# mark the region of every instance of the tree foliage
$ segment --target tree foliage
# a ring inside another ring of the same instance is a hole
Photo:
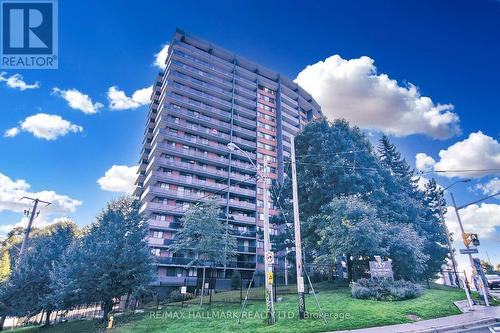
[[[309,263],[313,260],[334,263],[337,257],[344,256],[350,266],[363,267],[357,276],[363,276],[367,267],[366,261],[375,254],[392,260],[396,277],[414,280],[430,277],[438,271],[446,256],[446,235],[440,219],[439,209],[444,206],[443,196],[435,181],[431,180],[424,191],[420,190],[413,170],[386,136],[381,137],[376,150],[361,130],[344,120],[328,121],[323,117],[308,124],[296,137],[296,156],[300,214],[303,245]],[[280,204],[287,219],[281,217],[273,218],[273,222],[287,232],[273,239],[275,243],[293,247],[293,229],[285,223],[293,221],[291,178],[289,170],[283,184],[275,185],[272,198]]]
[[[178,230],[172,244],[167,248],[173,253],[180,255],[190,253],[191,260],[187,266],[195,264],[206,266],[208,265],[225,264],[235,253],[236,239],[229,234],[227,227],[219,218],[219,206],[216,201],[212,200],[207,202],[198,204],[189,208],[181,220],[181,226]]]

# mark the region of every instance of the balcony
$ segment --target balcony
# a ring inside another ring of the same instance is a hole
[[[184,85],[179,84],[175,82],[170,83],[172,84],[167,85],[168,88],[174,88],[177,90],[182,92],[196,97],[214,104],[220,105],[223,107],[225,107],[230,110],[232,106],[232,103],[222,99],[197,90]]]
[[[256,209],[256,205],[257,204],[248,202],[235,200],[230,200],[229,202],[229,206],[238,208],[243,209],[254,210]]]
[[[157,155],[159,156],[161,152],[163,152],[171,154],[189,159],[194,159],[199,161],[224,167],[228,167],[229,161],[228,159],[222,156],[215,157],[207,154],[191,150],[173,147],[170,145],[163,143],[155,143],[152,148],[151,153],[153,155]]]
[[[181,266],[185,266],[192,262],[193,259],[189,258],[166,257],[156,256],[154,258],[154,262],[159,265],[168,265]],[[232,268],[255,269],[256,262],[238,261],[231,261],[226,263],[226,267]],[[195,263],[191,267],[203,267],[202,263]],[[219,268],[223,268],[223,265],[219,264],[215,267]],[[178,277],[178,279],[183,279],[188,277]],[[210,266],[210,263],[207,262],[206,265]]]
[[[237,247],[237,251],[239,252],[243,252],[255,254],[256,252],[256,247],[252,247],[248,246],[238,245]]]
[[[148,222],[150,228],[154,229],[169,230],[173,230],[177,229],[180,225],[180,223],[171,221],[173,222],[164,221],[153,219],[149,219]]]
[[[225,184],[196,179],[188,176],[174,175],[158,171],[153,171],[152,174],[155,179],[168,181],[170,183],[175,183],[181,186],[188,185],[192,187],[196,187],[202,189],[207,189],[214,190],[218,191],[226,189],[227,185]]]
[[[189,76],[179,72],[177,72],[170,77],[183,84],[189,85],[198,90],[202,90],[214,95],[222,99],[227,98],[232,98],[232,91],[223,89],[206,82]]]
[[[216,170],[218,169],[207,167],[206,165],[202,166],[195,164],[178,161],[176,161],[162,157],[154,156],[148,166],[147,173],[153,166],[164,166],[173,169],[181,171],[190,171],[196,174],[212,176],[221,179],[228,177],[228,171]]]
[[[182,216],[184,213],[186,209],[181,206],[174,206],[161,203],[150,202],[146,202],[141,206],[140,211],[140,213],[143,213],[147,211],[149,212],[153,212],[167,213],[171,215],[175,215]]]
[[[229,110],[225,110],[214,107],[201,102],[196,100],[191,99],[188,97],[171,93],[167,93],[167,97],[174,100],[178,103],[196,110],[203,113],[204,112],[212,116],[217,116],[229,122],[231,118],[231,114]]]
[[[256,217],[252,217],[243,215],[235,214],[228,214],[229,220],[230,221],[234,221],[248,223],[255,224],[256,222]]]
[[[226,130],[230,130],[231,126],[229,122],[221,121],[212,117],[207,116],[198,112],[194,112],[186,108],[177,108],[172,106],[168,106],[163,109],[166,110],[171,114],[181,118],[203,124],[203,125],[222,128]]]

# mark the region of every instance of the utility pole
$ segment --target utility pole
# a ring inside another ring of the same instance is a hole
[[[21,200],[25,199],[30,200],[33,202],[33,207],[30,216],[28,224],[26,229],[25,234],[19,253],[19,257],[21,257],[28,243],[29,237],[29,235],[31,231],[33,221],[38,214],[37,211],[38,203],[45,203],[47,207],[48,205],[52,203],[48,202],[38,199],[39,198],[22,197]]]
[[[294,138],[295,137],[291,136],[291,158],[292,180],[293,200],[294,222],[295,245],[296,255],[296,263],[297,283],[298,301],[299,319],[304,319],[305,315],[304,281],[302,268],[302,254],[301,239],[300,222],[299,215],[298,194],[297,181],[296,170],[295,151]]]
[[[450,238],[450,235],[449,230],[446,224],[443,212],[444,206],[443,208],[442,200],[441,200],[439,212],[440,214],[441,221],[444,227],[446,234],[446,238],[449,252],[450,252],[451,259],[455,277],[456,282],[458,287],[460,288],[460,279],[457,270],[458,265],[457,264],[455,256]]]
[[[271,266],[267,259],[267,254],[272,252],[270,240],[269,219],[268,185],[268,176],[267,178],[268,166],[267,157],[268,156],[264,155],[264,171],[261,178],[263,182],[263,190],[264,212],[264,246],[265,256],[264,260],[265,272],[265,294],[267,309],[267,320],[269,325],[274,325],[276,320],[275,315],[273,293],[273,282],[274,278]]]

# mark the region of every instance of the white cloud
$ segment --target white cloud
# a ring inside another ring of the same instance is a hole
[[[52,115],[43,113],[39,113],[28,117],[25,120],[21,121],[19,127],[8,129],[4,134],[5,137],[14,137],[21,131],[25,131],[31,133],[36,137],[48,140],[54,140],[61,136],[63,136],[70,132],[83,132],[83,127],[73,124],[57,115]]]
[[[480,190],[483,194],[488,195],[492,195],[500,192],[500,178],[496,177],[484,184],[480,184],[476,185],[476,189]]]
[[[155,53],[155,58],[154,65],[159,68],[161,69],[165,69],[166,65],[165,64],[168,54],[169,48],[169,44],[165,44],[161,47],[163,48],[156,54]]]
[[[149,104],[151,95],[153,90],[152,86],[137,90],[132,94],[132,97],[128,97],[123,90],[118,90],[118,86],[113,86],[109,88],[107,95],[109,102],[109,107],[113,110],[121,110],[134,109],[139,107],[145,105]]]
[[[53,90],[53,94],[61,97],[66,100],[71,108],[79,110],[86,114],[95,114],[98,110],[104,106],[103,104],[98,102],[94,103],[92,102],[91,98],[87,95],[75,89],[62,90],[54,86]]]
[[[435,171],[447,171],[451,170],[452,172],[444,172],[438,174],[446,177],[473,178],[480,178],[489,175],[500,175],[500,144],[497,140],[478,131],[469,135],[469,137],[452,145],[446,149],[439,151],[440,160],[435,163],[434,168]],[[452,170],[462,170],[462,172],[454,172]]]
[[[74,212],[77,206],[82,205],[81,201],[69,197],[65,195],[61,195],[51,190],[45,190],[37,192],[31,192],[30,189],[31,185],[24,180],[20,179],[13,180],[0,172],[0,212],[5,211],[22,212],[29,207],[32,207],[30,201],[24,200],[19,200],[24,196],[26,196],[46,201],[53,203],[52,204],[40,210],[45,214],[64,213]]]
[[[5,131],[4,136],[7,137],[13,137],[17,135],[18,133],[19,135],[20,130],[16,127],[12,128],[11,128]]]
[[[433,170],[435,163],[436,163],[434,159],[424,153],[419,153],[417,154],[416,155],[416,166],[417,170],[424,171],[429,171]]]
[[[479,239],[496,240],[498,236],[495,229],[500,227],[500,205],[494,204],[483,203],[479,205],[472,205],[460,210],[460,215],[464,228],[465,232],[472,232],[477,233]],[[447,212],[445,217],[447,225],[450,231],[454,233],[454,239],[461,241],[461,231],[456,216],[455,212],[453,207],[448,207]]]
[[[414,177],[413,180],[417,180],[418,178],[417,185],[418,189],[421,191],[425,191],[425,186],[429,181],[430,180],[425,177],[421,176],[417,176],[419,177]]]
[[[24,81],[22,76],[19,74],[15,74],[7,78],[5,77],[6,73],[7,72],[1,72],[0,75],[0,81],[6,82],[7,86],[14,89],[16,88],[22,91],[29,89],[35,89],[40,87],[39,81],[32,84],[28,84]]]
[[[138,166],[132,166],[130,167],[122,165],[113,165],[110,169],[105,172],[105,175],[97,180],[98,183],[103,190],[114,192],[132,193],[135,187],[134,183],[136,182],[137,176]]]
[[[363,128],[381,131],[398,136],[405,136],[415,134],[424,134],[437,139],[444,139],[449,138],[460,133],[459,116],[451,111],[455,108],[450,104],[436,104],[428,97],[421,95],[417,87],[411,84],[400,86],[397,81],[391,79],[385,74],[377,74],[377,69],[373,59],[365,56],[355,59],[348,60],[342,59],[338,54],[312,65],[309,65],[299,73],[295,81],[311,94],[321,106],[324,114],[330,118],[344,118]]]

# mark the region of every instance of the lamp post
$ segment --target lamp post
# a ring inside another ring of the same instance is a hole
[[[457,269],[457,264],[453,249],[451,240],[449,230],[446,224],[443,212],[444,207],[443,204],[443,200],[440,200],[440,207],[439,212],[442,224],[444,226],[447,237],[447,243],[451,258],[456,282],[460,288],[460,281]],[[456,181],[443,189],[442,192],[444,197],[444,192],[449,189],[453,186],[459,183],[466,183],[471,181],[472,180],[468,178],[463,180]]]
[[[264,219],[264,250],[265,254],[270,253],[271,251],[269,224],[269,213],[268,190],[268,184],[269,180],[267,176],[267,158],[264,154],[264,173],[261,173],[258,166],[254,163],[248,154],[234,143],[230,141],[227,145],[228,149],[233,151],[237,150],[243,153],[254,167],[259,177],[263,183]],[[265,271],[265,293],[267,312],[267,321],[269,325],[273,325],[276,321],[275,316],[273,293],[273,279],[274,279],[271,265],[265,257],[264,263]]]

